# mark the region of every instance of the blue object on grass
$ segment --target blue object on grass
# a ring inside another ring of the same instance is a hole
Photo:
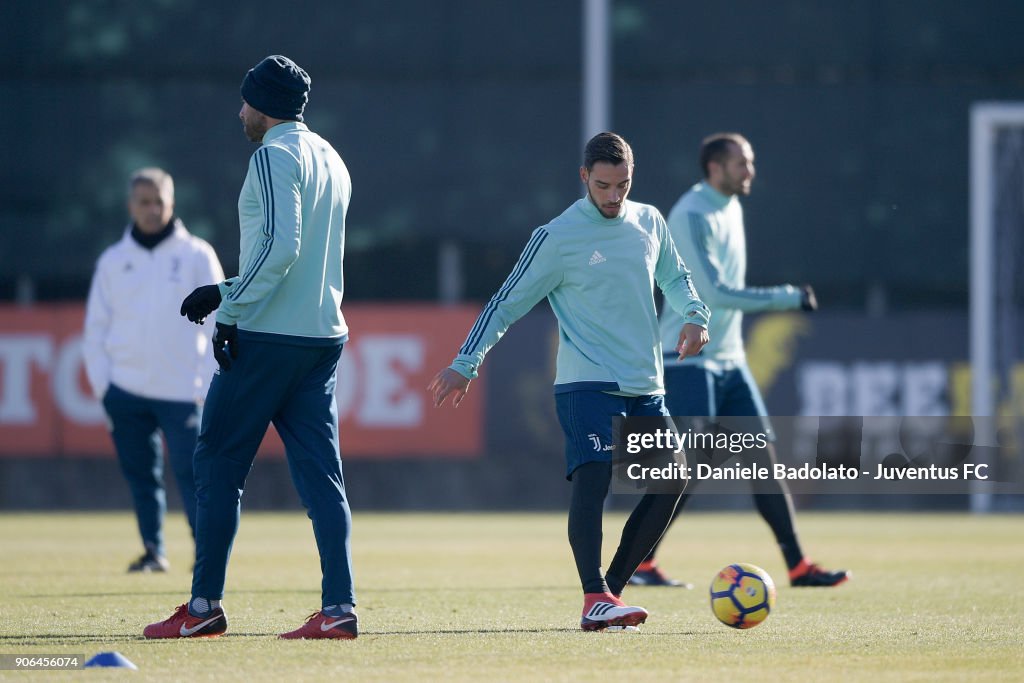
[[[107,667],[126,668],[134,670],[138,670],[137,666],[123,655],[116,651],[114,652],[102,652],[97,654],[85,663],[83,667]]]

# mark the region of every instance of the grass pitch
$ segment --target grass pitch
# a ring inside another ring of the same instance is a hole
[[[855,579],[836,589],[790,589],[780,556],[766,527],[754,513],[692,514],[681,519],[664,546],[661,562],[671,574],[696,582],[698,589],[629,588],[624,597],[652,612],[640,633],[582,633],[578,628],[581,597],[565,533],[565,514],[356,514],[353,540],[361,636],[352,642],[279,641],[275,634],[294,628],[319,606],[319,566],[308,520],[301,514],[244,514],[227,577],[228,634],[218,639],[147,641],[140,636],[145,624],[166,618],[190,593],[191,542],[181,515],[168,518],[170,574],[126,575],[125,566],[139,552],[133,518],[127,514],[0,514],[0,653],[79,654],[118,650],[140,667],[134,676],[154,680],[549,681],[592,680],[671,680],[1018,681],[1024,678],[1021,617],[1024,612],[1024,519],[1018,516],[801,514],[798,519],[803,546],[826,565],[852,568]],[[739,560],[765,567],[779,585],[777,608],[762,626],[739,632],[717,623],[708,606],[707,585],[719,567]],[[92,669],[87,672],[0,672],[0,679],[124,679],[121,669]],[[607,515],[605,557],[610,559],[624,516]]]

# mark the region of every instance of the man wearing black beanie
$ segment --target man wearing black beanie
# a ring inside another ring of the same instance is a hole
[[[323,570],[321,609],[296,630],[281,634],[282,638],[352,639],[358,635],[349,541],[351,521],[341,468],[335,388],[337,365],[349,331],[342,313],[345,218],[352,193],[348,169],[332,146],[302,122],[311,82],[306,72],[286,56],[272,55],[247,72],[240,88],[243,102],[239,115],[247,138],[262,145],[251,158],[239,200],[241,275],[196,289],[181,305],[181,315],[200,324],[216,309],[214,355],[220,367],[210,386],[195,454],[197,547],[191,599],[166,620],[146,627],[146,638],[210,637],[224,634],[228,623],[221,603],[229,554],[238,528],[241,495],[258,447],[271,422],[284,442],[292,478],[311,519]]]
[[[247,73],[241,85],[241,94],[244,101],[253,109],[271,118],[286,121],[303,121],[303,112],[307,103],[311,81],[307,73],[289,58],[279,55],[273,55],[264,59]]]

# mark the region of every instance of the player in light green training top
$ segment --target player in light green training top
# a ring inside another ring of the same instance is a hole
[[[775,440],[764,403],[747,365],[741,330],[743,312],[796,309],[811,311],[818,307],[814,293],[809,286],[748,287],[745,280],[746,252],[743,212],[738,196],[748,196],[755,173],[753,148],[743,136],[735,133],[720,133],[704,139],[699,158],[705,179],[687,191],[670,212],[668,223],[681,254],[693,268],[694,282],[715,313],[709,329],[711,340],[700,355],[678,361],[666,360],[666,405],[673,416],[750,417],[750,431],[762,431]],[[783,480],[766,479],[753,484],[756,508],[772,529],[789,568],[792,586],[836,586],[850,576],[845,570],[828,571],[805,558],[797,537],[788,487]],[[689,585],[666,577],[657,566],[653,551],[629,581],[634,585]],[[664,310],[661,321],[663,339],[668,339],[682,321],[672,310]],[[693,489],[688,489],[677,509],[681,510]],[[774,445],[768,444],[769,460],[775,461]]]
[[[619,546],[606,574],[601,569],[602,507],[612,478],[612,419],[617,416],[668,416],[663,400],[663,365],[653,287],[659,285],[669,305],[681,316],[672,347],[680,357],[697,354],[706,343],[709,312],[697,296],[665,222],[656,208],[626,200],[632,183],[633,153],[626,141],[614,133],[601,133],[588,142],[580,175],[588,193],[550,223],[535,230],[511,274],[483,310],[451,366],[440,371],[429,385],[438,406],[450,395],[456,406],[462,401],[485,356],[510,325],[546,296],[559,322],[559,338],[555,389],[558,417],[566,437],[567,478],[573,482],[568,534],[585,596],[581,624],[583,630],[634,629],[648,617],[645,609],[625,605],[619,597],[630,576],[664,531],[675,510],[678,495],[646,495],[641,499],[623,530]]]
[[[352,194],[350,172],[333,146],[306,125],[303,115],[312,83],[306,71],[284,55],[269,55],[246,73],[240,88],[239,122],[247,139],[260,145],[251,157],[238,202],[240,237],[240,276],[198,288],[181,303],[180,314],[199,324],[216,310],[213,354],[219,365],[208,392],[194,460],[196,490],[197,550],[190,599],[166,619],[142,630],[146,638],[190,638],[219,636],[227,631],[227,617],[222,604],[230,555],[239,526],[242,494],[258,448],[272,422],[283,442],[291,476],[312,525],[322,570],[321,607],[298,628],[281,634],[282,639],[352,639],[358,636],[350,542],[351,516],[342,470],[336,399],[337,369],[349,329],[340,308],[344,292],[343,270],[346,218]]]

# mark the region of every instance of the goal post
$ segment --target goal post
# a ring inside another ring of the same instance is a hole
[[[971,385],[971,408],[973,416],[997,418],[1003,401],[1011,399],[1013,368],[1020,352],[1019,320],[1021,297],[1020,272],[1024,272],[1021,247],[1024,239],[1024,102],[977,102],[972,105],[970,115],[970,184],[969,188],[970,240],[969,310]],[[970,510],[981,513],[991,511],[993,504],[992,494],[985,482],[974,482],[970,499]],[[996,446],[995,419],[981,419],[975,442],[980,446]]]

